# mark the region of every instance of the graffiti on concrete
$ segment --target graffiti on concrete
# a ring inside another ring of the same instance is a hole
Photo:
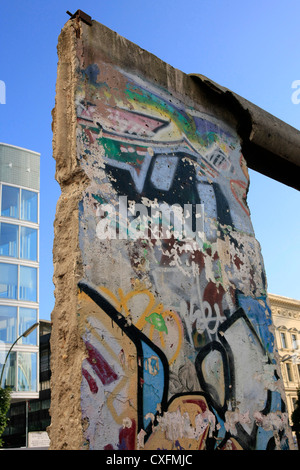
[[[82,365],[81,401],[86,445],[91,449],[271,449],[288,447],[285,432],[287,417],[285,406],[278,388],[273,336],[270,331],[271,317],[267,301],[264,268],[259,245],[255,238],[246,201],[249,179],[239,140],[235,130],[182,98],[99,59],[81,69],[81,78],[76,95],[78,160],[89,181],[80,204],[79,233],[84,275],[78,283],[78,318],[87,353]]]

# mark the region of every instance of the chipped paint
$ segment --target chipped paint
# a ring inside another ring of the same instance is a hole
[[[246,200],[249,178],[239,136],[233,123],[215,111],[207,101],[193,102],[177,84],[162,85],[132,66],[104,53],[102,42],[92,38],[83,26],[83,35],[76,39],[76,85],[74,89],[74,103],[76,111],[76,167],[81,181],[77,220],[80,267],[76,272],[77,294],[76,317],[85,355],[81,362],[80,404],[84,445],[90,449],[209,449],[288,449],[287,426],[267,297],[266,278],[259,244],[255,237]]]

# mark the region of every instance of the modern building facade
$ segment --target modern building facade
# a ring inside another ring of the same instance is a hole
[[[3,387],[10,386],[12,390],[11,401],[33,399],[38,397],[39,362],[38,358],[39,348],[39,336],[37,328],[26,337],[21,337],[7,356],[12,345],[28,328],[39,321],[39,205],[40,177],[40,153],[6,144],[0,143],[0,358],[1,372],[7,358],[1,385]]]
[[[34,399],[19,401],[11,404],[8,414],[9,421],[5,430],[1,437],[4,443],[2,448],[11,448],[30,447],[30,436],[39,433],[47,434],[47,429],[51,422],[49,412],[51,396],[50,385],[51,372],[50,365],[50,356],[51,358],[50,347],[51,321],[40,320],[39,329],[39,397]]]

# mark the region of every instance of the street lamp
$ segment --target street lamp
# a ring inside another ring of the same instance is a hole
[[[17,338],[11,346],[7,354],[3,365],[2,368],[0,380],[0,388],[2,384],[2,382],[3,374],[5,369],[6,363],[9,355],[14,346],[20,338],[25,337],[27,337],[30,333],[36,329],[39,324],[39,322],[37,322],[30,327],[22,334]]]

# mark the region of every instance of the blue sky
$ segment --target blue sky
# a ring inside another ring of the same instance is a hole
[[[18,1],[2,2],[0,13],[0,79],[6,84],[6,104],[0,104],[0,142],[27,148],[41,153],[40,260],[40,319],[49,319],[54,305],[53,267],[52,263],[53,223],[60,190],[55,178],[55,162],[52,156],[51,112],[54,106],[57,65],[57,40],[61,30],[68,19],[67,10],[73,13],[78,9],[85,11],[91,17],[175,67],[186,73],[200,73],[235,92],[296,128],[300,130],[300,104],[292,103],[292,83],[300,78],[300,32],[299,28],[300,0],[243,0],[163,0],[150,2],[133,0],[85,1],[81,3],[70,0],[26,0]],[[257,239],[261,244],[270,292],[300,300],[299,274],[300,256],[299,242],[300,236],[300,222],[299,218],[300,192],[250,170],[250,187],[248,202]]]

